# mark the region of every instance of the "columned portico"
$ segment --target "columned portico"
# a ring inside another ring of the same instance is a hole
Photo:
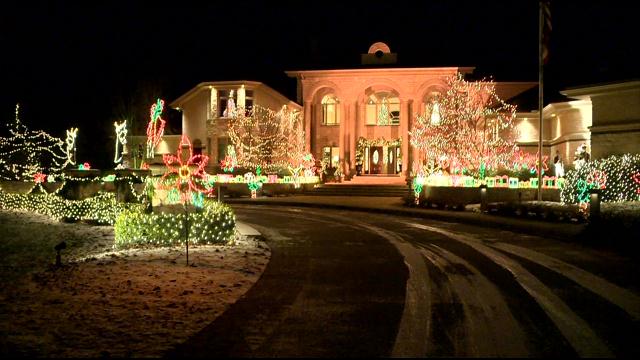
[[[410,107],[411,100],[401,99],[400,126],[400,137],[402,141],[401,148],[401,153],[402,157],[400,161],[400,165],[401,173],[408,176],[410,170],[409,161],[409,135],[408,133],[410,128],[409,122],[412,117],[412,113],[410,111],[411,105]]]
[[[311,131],[312,133],[311,124],[312,111],[311,106],[311,101],[305,100],[303,109],[304,113],[304,128],[305,132],[306,150],[311,153]]]

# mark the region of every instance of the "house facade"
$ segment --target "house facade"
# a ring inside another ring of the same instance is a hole
[[[357,163],[362,163],[362,173],[374,175],[408,175],[413,163],[420,160],[417,150],[410,145],[409,132],[418,115],[425,113],[426,106],[436,94],[445,92],[447,78],[459,73],[466,74],[472,72],[474,68],[443,67],[439,68],[383,68],[346,70],[288,71],[287,75],[298,78],[299,100],[303,105],[303,109],[308,149],[317,158],[323,158],[330,154],[331,167],[343,166],[345,174],[355,174]],[[535,86],[535,83],[496,83],[496,93],[503,99],[509,99]]]
[[[202,82],[169,104],[171,107],[182,112],[182,132],[191,139],[195,153],[202,153],[208,155],[210,166],[217,164],[226,156],[227,147],[230,143],[227,128],[236,111],[242,108],[249,112],[255,104],[276,111],[286,105],[291,109],[300,111],[302,107],[263,83],[251,81],[226,81],[224,82]]]
[[[384,43],[375,43],[362,58],[363,65],[374,65],[356,69],[286,71],[287,76],[297,79],[297,102],[292,101],[263,83],[249,81],[203,82],[171,103],[172,107],[182,111],[183,133],[189,136],[197,150],[210,156],[210,163],[218,163],[224,158],[229,140],[227,129],[234,110],[229,105],[249,109],[256,104],[276,111],[285,105],[303,113],[307,149],[317,160],[324,159],[332,169],[340,167],[347,176],[355,175],[358,169],[362,175],[405,177],[422,158],[417,150],[410,145],[409,132],[418,115],[423,114],[434,96],[445,91],[447,78],[459,74],[471,74],[475,69],[471,67],[400,68],[391,67],[397,58]],[[573,100],[549,104],[543,110],[543,154],[551,159],[559,152],[567,166],[572,163],[576,149],[584,145],[591,151],[592,137],[609,139],[610,149],[618,139],[628,144],[623,151],[640,152],[638,146],[640,81],[630,85],[572,90],[562,93]],[[518,133],[517,144],[523,151],[534,154],[538,151],[539,113],[530,109],[518,109],[515,126]],[[538,85],[534,82],[495,82],[496,95],[508,102]],[[606,106],[611,96],[626,109],[613,116],[614,109]],[[608,153],[599,145],[593,144],[594,156]]]

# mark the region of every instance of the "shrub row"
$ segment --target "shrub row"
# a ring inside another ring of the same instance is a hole
[[[114,224],[119,214],[127,209],[134,208],[142,210],[144,206],[140,204],[126,203],[117,202],[115,194],[111,193],[100,193],[93,197],[82,200],[68,200],[54,194],[38,193],[21,194],[9,193],[0,191],[0,208],[11,210],[19,210],[31,212],[49,216],[57,220],[74,221],[92,221],[101,224]]]

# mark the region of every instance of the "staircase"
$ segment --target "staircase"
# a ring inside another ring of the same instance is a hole
[[[404,176],[356,176],[351,181],[347,181],[340,183],[330,183],[317,185],[313,190],[304,192],[307,195],[342,196],[361,196],[384,197],[403,197],[410,194],[410,187],[406,185]]]

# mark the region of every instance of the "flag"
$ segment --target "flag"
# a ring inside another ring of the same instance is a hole
[[[552,28],[551,19],[550,4],[550,0],[541,0],[540,4],[542,20],[541,39],[542,43],[542,59],[544,64],[548,64],[549,54],[550,35]]]

